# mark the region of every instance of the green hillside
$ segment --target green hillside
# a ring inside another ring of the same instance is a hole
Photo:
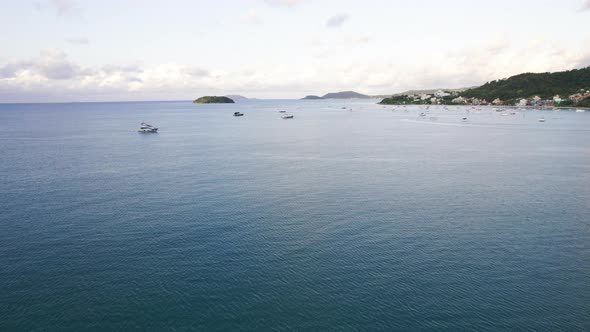
[[[493,81],[487,83],[479,87],[467,90],[461,93],[462,96],[467,97],[485,98],[489,101],[498,98],[505,100],[520,98],[525,98],[537,95],[545,99],[549,99],[556,94],[566,97],[577,92],[581,89],[590,90],[590,67],[585,68],[553,73],[524,73],[505,79]]]

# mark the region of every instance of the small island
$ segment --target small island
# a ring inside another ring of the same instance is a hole
[[[314,95],[308,95],[301,99],[304,100],[317,100],[322,99],[324,98]]]
[[[203,104],[216,103],[235,103],[233,99],[223,96],[203,96],[193,101],[193,103]]]

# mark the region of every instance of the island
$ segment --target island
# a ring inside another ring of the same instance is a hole
[[[370,96],[366,95],[353,91],[340,91],[342,92],[338,92],[328,93],[321,97],[316,95],[309,95],[301,99],[305,100],[309,100],[330,99],[366,99],[371,98]]]
[[[193,103],[203,104],[214,103],[235,103],[233,102],[235,101],[230,98],[223,96],[203,96],[193,101]]]

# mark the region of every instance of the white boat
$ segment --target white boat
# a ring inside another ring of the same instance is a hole
[[[290,114],[286,114],[282,115],[282,118],[285,119],[290,119],[294,118],[294,115]]]
[[[545,122],[545,118],[539,118],[538,121],[541,122]]]
[[[500,114],[502,115],[500,116],[506,116],[510,115],[506,112],[504,112]]]
[[[576,109],[576,112],[581,113],[585,112],[585,110],[583,109]]]
[[[157,133],[158,129],[158,128],[143,122],[142,122],[139,130],[138,131],[138,132],[143,133]]]

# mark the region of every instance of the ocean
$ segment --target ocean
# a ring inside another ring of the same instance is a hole
[[[0,104],[0,331],[160,330],[241,331],[288,330],[346,330],[352,331],[399,330],[479,330],[590,331],[590,113],[525,110],[505,117],[489,108],[405,107],[379,106],[376,100],[251,100],[232,104],[198,105],[187,102],[73,103],[61,104]],[[156,135],[136,132],[142,120],[160,128]],[[277,110],[286,109],[295,118],[283,120]],[[244,117],[232,117],[234,111],[244,112]]]

